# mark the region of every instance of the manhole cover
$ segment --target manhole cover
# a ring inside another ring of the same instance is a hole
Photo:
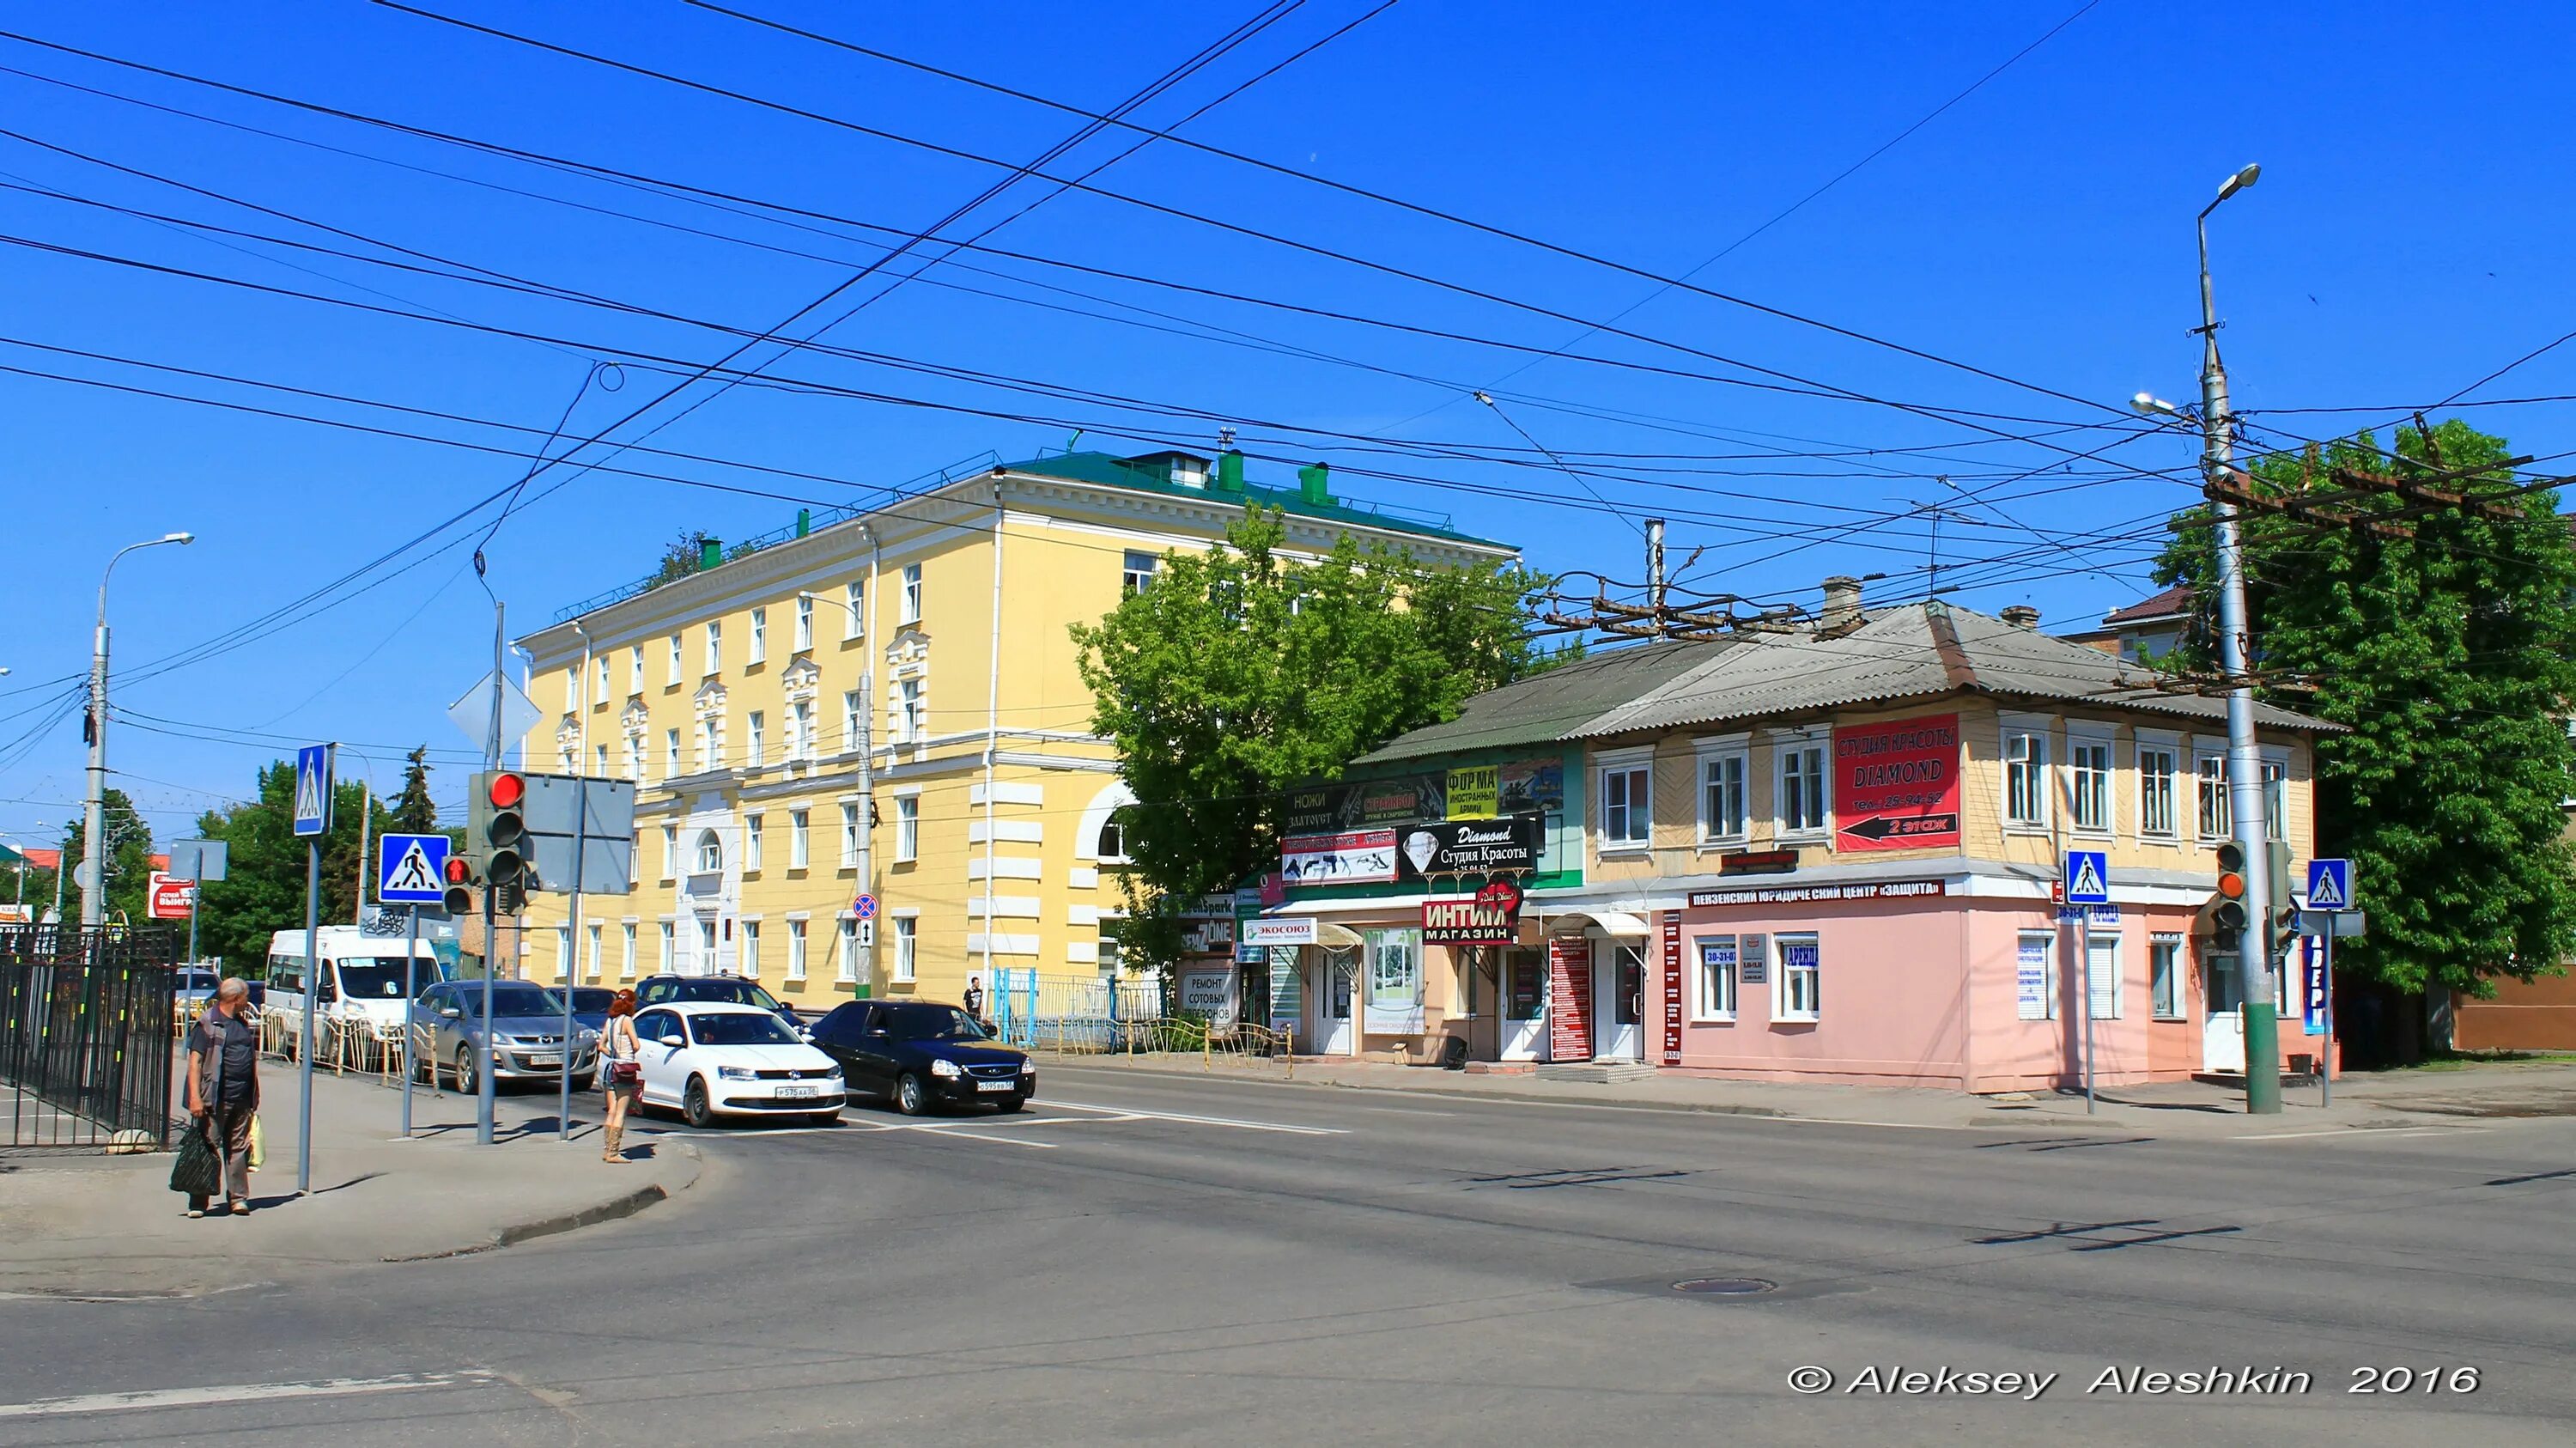
[[[1745,1277],[1716,1277],[1684,1280],[1672,1284],[1672,1291],[1702,1295],[1752,1295],[1773,1291],[1778,1285],[1767,1280]]]

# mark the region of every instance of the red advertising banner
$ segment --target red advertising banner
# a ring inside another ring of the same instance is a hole
[[[1663,1064],[1668,1067],[1680,1066],[1683,1041],[1683,992],[1684,988],[1682,930],[1679,912],[1666,911],[1662,923],[1662,986]]]
[[[158,919],[183,920],[188,919],[197,886],[194,881],[176,879],[166,872],[154,871],[149,873],[147,906],[149,918]]]
[[[1581,937],[1554,937],[1549,941],[1549,1017],[1550,1059],[1556,1061],[1588,1061],[1592,1055],[1592,958],[1590,941]]]
[[[1956,713],[1837,727],[1834,732],[1836,848],[1845,852],[1957,845],[1960,841],[1960,740]]]

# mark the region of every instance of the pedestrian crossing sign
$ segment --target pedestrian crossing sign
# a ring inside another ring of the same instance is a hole
[[[2350,861],[2346,859],[2320,858],[2311,860],[2309,868],[2306,909],[2317,912],[2346,911],[2355,908],[2351,882]]]
[[[2071,905],[2108,904],[2110,899],[2106,853],[2101,851],[2068,851],[2065,858],[2064,889],[2064,903]]]
[[[444,872],[451,841],[443,834],[389,833],[381,837],[378,902],[388,904],[436,904],[444,900]]]
[[[333,745],[318,744],[298,748],[293,802],[293,834],[298,838],[324,835],[329,831],[333,785]]]

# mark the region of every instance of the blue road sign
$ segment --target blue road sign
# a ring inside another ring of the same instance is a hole
[[[450,839],[442,834],[389,833],[381,837],[378,899],[380,903],[437,904],[444,899],[444,869],[450,848]]]
[[[2071,905],[2110,904],[2108,871],[2105,851],[2068,851],[2065,857],[2064,903]]]
[[[2311,860],[2308,877],[2306,908],[2312,911],[2346,911],[2354,908],[2350,860],[2337,858],[2320,858]]]
[[[872,894],[860,893],[853,899],[852,914],[855,919],[862,921],[872,920],[877,913],[878,905],[876,898]]]
[[[333,784],[334,746],[326,744],[299,747],[297,754],[296,781],[293,799],[293,834],[298,838],[325,835],[330,827]]]

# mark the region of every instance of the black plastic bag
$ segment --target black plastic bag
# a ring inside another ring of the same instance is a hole
[[[200,1119],[192,1119],[183,1133],[169,1183],[171,1190],[195,1198],[211,1198],[221,1190],[223,1164],[206,1136],[206,1124]]]

